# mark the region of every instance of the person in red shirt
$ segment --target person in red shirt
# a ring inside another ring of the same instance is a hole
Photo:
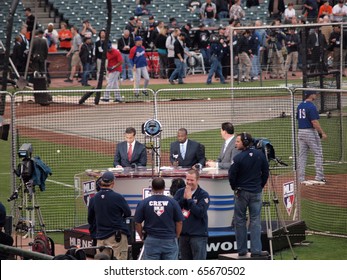
[[[108,79],[108,83],[106,87],[106,89],[110,90],[113,89],[114,91],[114,102],[122,102],[122,98],[119,91],[118,92],[119,86],[119,78],[120,74],[122,71],[122,67],[123,59],[121,54],[119,50],[112,47],[112,45],[110,41],[108,45],[107,58],[108,61],[107,70],[109,74]],[[105,102],[109,102],[110,96],[110,92],[112,91],[106,91],[103,98],[100,100]]]
[[[330,6],[329,1],[325,0],[322,0],[323,4],[321,5],[319,9],[318,18],[323,17],[326,15],[330,16],[331,14],[332,16],[332,6]]]
[[[60,26],[61,28],[61,29],[58,33],[60,44],[60,49],[63,50],[70,51],[71,47],[72,35],[71,31],[68,28],[67,30],[67,25],[65,22],[61,22]]]

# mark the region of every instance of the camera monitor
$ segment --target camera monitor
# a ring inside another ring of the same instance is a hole
[[[32,152],[32,144],[28,143],[23,144],[19,149],[18,152],[18,156],[21,158],[31,158]]]

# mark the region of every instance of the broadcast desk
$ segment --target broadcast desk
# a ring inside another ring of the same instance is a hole
[[[233,215],[234,203],[234,195],[229,184],[227,170],[219,170],[210,168],[206,168],[201,171],[199,185],[210,194],[210,206],[208,210],[209,228],[223,228],[230,227]],[[167,192],[171,185],[172,178],[181,178],[185,179],[187,169],[179,168],[169,168],[163,169],[159,172],[152,172],[152,169],[126,169],[119,170],[115,169],[110,169],[114,174],[116,178],[114,190],[123,195],[127,201],[131,209],[133,215],[137,205],[149,191],[152,178],[159,176],[164,178],[166,185]],[[95,183],[97,179],[106,169],[104,170],[87,170],[83,173],[75,175],[75,186],[79,188],[83,194],[84,201],[87,205],[90,197],[96,192],[95,187]]]

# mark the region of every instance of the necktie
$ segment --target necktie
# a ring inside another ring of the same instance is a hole
[[[180,144],[180,149],[181,155],[184,160],[185,157],[185,153],[186,153],[184,144]]]
[[[128,160],[131,161],[132,155],[132,144],[129,144],[128,155]]]
[[[225,153],[226,147],[227,147],[226,142],[224,142],[223,151],[223,155]]]

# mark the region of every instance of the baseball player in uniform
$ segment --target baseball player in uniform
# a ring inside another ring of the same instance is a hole
[[[321,127],[319,121],[319,114],[316,107],[313,102],[317,98],[317,93],[314,91],[305,91],[305,100],[300,103],[297,108],[298,132],[299,157],[298,164],[298,180],[300,183],[308,185],[317,183],[318,184],[325,184],[326,182],[324,177],[323,166],[323,154],[322,150],[321,139],[327,138],[327,136]],[[305,181],[305,170],[307,159],[307,154],[310,149],[314,155],[315,161],[315,180],[311,181]]]

